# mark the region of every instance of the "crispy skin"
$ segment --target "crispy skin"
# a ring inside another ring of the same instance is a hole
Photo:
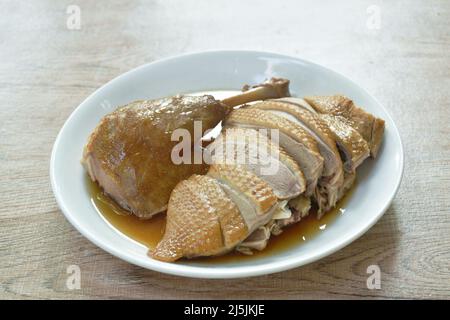
[[[159,260],[171,262],[184,257],[207,256],[225,253],[233,248],[248,235],[248,229],[237,207],[224,192],[216,180],[207,176],[193,175],[187,180],[180,182],[173,191],[168,205],[166,230],[162,239],[154,251],[149,253],[152,257]]]
[[[349,125],[347,120],[341,116],[337,116],[328,114],[322,114],[321,117],[327,124],[335,135],[336,137],[336,141],[343,155],[345,168],[347,172],[354,172],[359,165],[369,156],[370,150],[367,141],[362,138],[361,134],[350,125]]]
[[[377,118],[355,105],[352,100],[340,95],[336,95],[332,96],[315,96],[305,97],[305,99],[317,112],[322,113],[342,116],[343,117],[348,120],[350,125],[361,134],[364,139],[368,142],[370,148],[371,156],[376,157],[381,144],[384,131],[385,122],[381,119]]]
[[[166,209],[170,194],[177,183],[195,173],[204,173],[208,168],[203,164],[185,164],[175,165],[171,159],[172,149],[179,141],[171,141],[171,135],[175,129],[183,128],[188,130],[193,138],[194,120],[201,121],[203,131],[214,127],[226,116],[230,108],[216,100],[210,95],[202,96],[178,96],[155,100],[137,101],[120,108],[104,117],[90,137],[84,151],[83,162],[87,169],[92,180],[97,181],[104,190],[123,207],[141,218],[149,218],[153,215]]]
[[[264,181],[251,172],[246,170],[243,166],[238,165],[216,164],[212,164],[208,172],[208,175],[214,178],[223,184],[227,184],[231,188],[239,192],[251,202],[256,210],[255,209],[256,215],[261,216],[267,213],[276,204],[277,199],[271,187]]]

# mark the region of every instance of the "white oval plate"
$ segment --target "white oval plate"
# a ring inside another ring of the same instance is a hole
[[[372,96],[349,79],[329,69],[301,59],[270,53],[246,51],[218,51],[184,55],[147,64],[126,73],[109,82],[89,96],[71,115],[62,128],[53,147],[50,169],[52,187],[58,203],[66,217],[78,231],[98,246],[115,256],[142,267],[173,275],[203,278],[234,278],[261,275],[282,271],[315,261],[344,247],[365,233],[383,214],[390,204],[399,186],[403,170],[403,150],[398,130],[385,108]],[[85,182],[85,172],[80,163],[83,147],[89,135],[102,117],[116,107],[138,99],[149,99],[189,92],[219,90],[239,90],[243,84],[259,83],[273,76],[291,79],[291,93],[296,96],[343,94],[349,97],[366,110],[386,120],[386,130],[383,143],[377,159],[366,161],[358,170],[358,185],[347,205],[345,213],[341,215],[323,232],[311,240],[296,247],[265,257],[221,264],[201,264],[194,260],[175,263],[165,263],[148,258],[146,248],[115,230],[105,222],[92,205]]]

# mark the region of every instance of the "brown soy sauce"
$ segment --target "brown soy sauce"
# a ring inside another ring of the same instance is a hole
[[[164,232],[166,220],[165,213],[159,214],[148,220],[143,220],[136,217],[120,207],[110,198],[106,195],[96,183],[92,182],[90,178],[86,176],[86,181],[90,195],[91,201],[98,212],[112,227],[122,234],[151,249],[155,248],[157,244],[161,239]],[[262,251],[258,251],[251,255],[245,255],[234,251],[222,256],[195,259],[197,263],[226,263],[252,259],[258,259],[299,245],[310,240],[325,230],[338,216],[342,214],[355,186],[353,186],[339,202],[335,208],[327,213],[319,221],[316,217],[315,212],[311,212],[308,217],[293,225],[285,228],[280,235],[271,237],[266,248]]]

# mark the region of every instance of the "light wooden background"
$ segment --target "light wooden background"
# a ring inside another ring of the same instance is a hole
[[[9,299],[32,298],[284,298],[450,298],[450,1],[240,1],[236,0],[200,1],[86,1],[76,0],[50,1],[3,1],[0,7],[0,297]],[[339,252],[310,265],[274,275],[238,280],[196,280],[164,275],[127,264],[96,247],[78,233],[65,219],[58,208],[50,187],[48,171],[51,148],[59,129],[76,106],[101,85],[131,68],[162,58],[187,52],[212,49],[252,49],[278,52],[308,59],[342,72],[366,88],[386,106],[399,127],[406,153],[405,173],[401,187],[391,207],[380,221],[364,236]],[[73,264],[79,265],[82,273],[81,289],[71,291],[66,288],[66,268]],[[366,289],[366,267],[378,264],[382,270],[381,290]],[[69,30],[66,26],[68,4],[77,4],[81,10],[81,30]],[[380,29],[371,29],[367,26],[373,4],[380,15]]]

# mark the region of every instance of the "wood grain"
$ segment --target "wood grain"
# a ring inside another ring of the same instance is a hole
[[[0,299],[89,298],[191,298],[195,299],[224,298],[333,298],[450,298],[450,32],[450,3],[446,1],[314,1],[240,1],[234,0],[190,1],[13,1],[0,2],[0,134]],[[80,102],[102,84],[132,68],[157,59],[186,52],[225,48],[265,50],[302,57],[340,71],[365,87],[386,106],[400,129],[405,148],[406,164],[403,183],[391,207],[380,221],[362,237],[341,251],[310,265],[274,275],[238,280],[194,280],[165,275],[132,266],[102,251],[80,235],[63,217],[57,206],[49,184],[49,160],[52,145],[59,130],[69,115]],[[66,287],[66,268],[72,264],[79,265],[82,273],[81,290],[71,290]],[[378,264],[382,270],[381,290],[370,290],[366,288],[367,266]],[[66,26],[68,4],[77,4],[81,10],[81,30],[69,30]],[[367,8],[372,5],[379,6],[381,19],[380,30],[367,29]]]

